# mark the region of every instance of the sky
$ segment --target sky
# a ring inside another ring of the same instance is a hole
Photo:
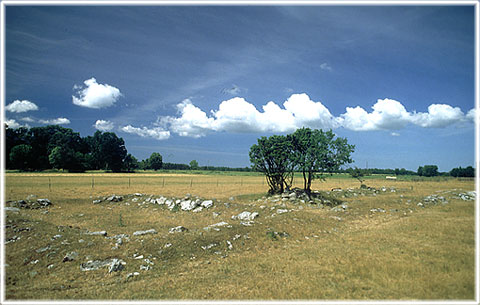
[[[200,165],[241,167],[250,166],[248,152],[261,136],[291,133],[302,127],[331,130],[355,146],[352,166],[375,168],[404,168],[416,171],[419,166],[436,164],[442,172],[475,164],[475,13],[473,5],[430,6],[341,6],[316,4],[304,6],[276,5],[227,6],[223,5],[83,6],[61,5],[53,6],[5,5],[5,122],[12,128],[58,124],[78,132],[83,136],[93,135],[97,130],[114,132],[125,140],[127,151],[140,160],[148,158],[152,152],[160,152],[164,162],[187,163],[196,159]]]

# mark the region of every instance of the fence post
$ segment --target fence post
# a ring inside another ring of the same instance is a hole
[[[162,185],[163,188],[165,184],[165,178],[163,178]]]
[[[49,190],[51,193],[51,181],[50,177],[48,178],[49,184]]]
[[[128,188],[130,188],[131,181],[130,180],[130,176],[128,179]]]
[[[192,187],[193,182],[193,178],[192,178],[190,183],[190,187]]]
[[[94,189],[94,178],[92,175],[92,189]]]

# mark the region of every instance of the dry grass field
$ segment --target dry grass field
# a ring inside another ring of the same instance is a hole
[[[342,188],[337,194],[347,207],[334,209],[316,204],[294,202],[280,197],[266,198],[267,187],[262,176],[246,175],[190,175],[159,173],[155,174],[14,174],[6,173],[5,206],[31,195],[51,200],[52,207],[5,212],[5,295],[7,300],[193,300],[474,300],[475,293],[475,200],[462,200],[459,195],[475,189],[474,182],[451,179],[439,181],[388,181],[381,177],[371,178],[365,182],[378,192],[360,191],[358,180],[342,177],[333,177],[314,183],[313,188],[334,196],[333,188]],[[183,198],[187,193],[205,199],[214,199],[214,206],[196,213],[177,209],[169,210],[163,205],[143,203],[147,198],[170,197]],[[125,262],[123,270],[109,273],[107,268],[82,272],[80,265],[90,260],[104,260],[118,257]],[[231,217],[245,211],[256,212],[260,215],[248,226]],[[124,196],[123,201],[92,204],[93,200],[115,194]],[[157,234],[133,236],[133,231],[155,229]],[[108,238],[119,234],[127,234],[121,245],[115,245],[116,239]],[[218,230],[203,229],[219,222],[229,223]],[[189,231],[171,234],[169,228],[184,226]],[[84,234],[102,230],[107,231],[107,237]],[[63,259],[70,252],[78,253],[70,260]],[[301,180],[297,179],[294,184],[301,186]]]

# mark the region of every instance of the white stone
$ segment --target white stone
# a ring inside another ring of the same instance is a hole
[[[203,209],[203,207],[202,206],[198,206],[191,212],[197,213],[202,211]]]
[[[85,233],[87,235],[105,236],[107,236],[107,232],[105,231],[97,231],[93,232],[89,232]]]
[[[174,227],[169,229],[169,233],[178,233],[187,231],[187,229],[185,227],[181,226],[176,226],[178,227]]]
[[[132,234],[135,236],[137,236],[149,234],[157,234],[157,231],[154,229],[148,229],[150,230],[141,231],[137,231]]]
[[[187,211],[193,210],[197,205],[196,201],[190,200],[185,200],[180,203],[180,206],[182,210]]]
[[[211,200],[206,200],[202,202],[201,205],[201,206],[205,208],[209,208],[213,206],[213,201]]]
[[[232,219],[234,219],[250,221],[258,217],[260,215],[256,212],[251,212],[245,211],[237,215],[232,216]]]

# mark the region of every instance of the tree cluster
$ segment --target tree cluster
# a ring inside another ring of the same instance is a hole
[[[56,125],[41,127],[11,129],[7,127],[5,131],[6,145],[6,169],[12,169],[29,170],[62,169],[72,172],[81,172],[86,170],[95,169],[109,170],[117,172],[124,170],[128,167],[128,160],[134,157],[127,153],[123,139],[117,137],[114,133],[97,131],[93,136],[81,137],[79,133],[75,132],[71,129],[66,128]]]
[[[354,145],[348,144],[346,139],[339,137],[335,139],[335,134],[330,130],[325,132],[321,130],[306,128],[297,129],[293,134],[285,135],[276,135],[269,137],[262,137],[251,147],[249,155],[253,170],[264,173],[270,188],[269,193],[280,193],[291,187],[293,179],[293,175],[295,171],[301,172],[304,180],[304,189],[308,195],[311,191],[311,185],[313,180],[319,178],[324,178],[325,175],[339,170],[340,166],[353,162],[350,156],[354,149]]]
[[[440,175],[438,171],[438,166],[434,165],[423,165],[425,166],[420,166],[417,171],[417,175],[427,177],[431,177],[438,176]]]
[[[454,168],[450,171],[450,175],[454,177],[475,177],[475,169],[471,166],[469,166],[465,168],[460,167],[456,168]]]

